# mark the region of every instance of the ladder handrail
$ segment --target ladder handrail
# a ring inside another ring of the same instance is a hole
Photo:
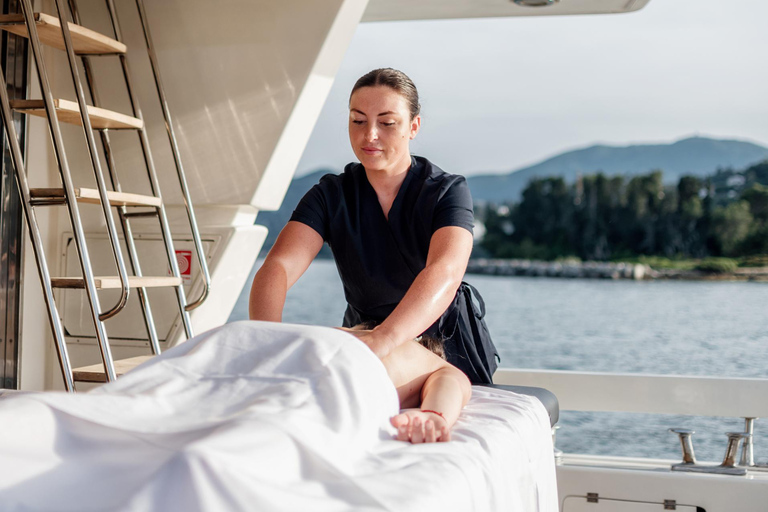
[[[65,341],[63,327],[56,307],[51,284],[51,278],[45,257],[42,241],[35,213],[31,203],[31,198],[23,159],[5,85],[5,76],[0,68],[0,112],[11,152],[11,157],[15,172],[15,177],[22,199],[23,208],[31,238],[33,250],[36,258],[39,277],[43,286],[43,293],[50,322],[55,335],[57,354],[64,381],[66,391],[74,391],[74,385],[71,366]]]
[[[142,276],[142,271],[129,220],[126,216],[127,209],[125,205],[118,207],[120,221],[132,271],[135,276]],[[158,356],[161,352],[160,345],[148,296],[145,288],[141,287],[137,290],[152,353]],[[99,133],[110,179],[114,190],[121,193],[122,189],[117,172],[109,134],[109,130],[100,130]],[[85,74],[87,86],[94,106],[99,107],[101,104],[95,82],[94,74],[88,55],[80,55]],[[80,26],[80,19],[75,0],[69,0],[69,9],[74,23]],[[121,53],[121,59],[125,57]]]
[[[46,68],[39,42],[39,38],[34,18],[34,14],[30,0],[21,0],[21,6],[27,26],[30,44],[37,69],[37,74],[44,102],[45,109],[53,144],[54,154],[60,173],[65,196],[69,204],[68,211],[73,231],[86,292],[89,300],[92,305],[90,309],[108,382],[116,379],[111,351],[103,323],[99,314],[99,301],[96,289],[78,206],[62,138]]]
[[[117,303],[110,309],[101,313],[99,317],[102,321],[113,317],[125,307],[130,293],[127,270],[126,270],[117,232],[98,153],[83,88],[78,69],[65,8],[62,0],[55,1],[61,26],[64,44],[74,85],[81,116],[83,130],[86,140],[99,194],[112,250],[121,283],[121,294]]]
[[[127,56],[121,54],[119,57],[132,110],[134,116],[142,121],[142,127],[138,131],[142,151],[152,190],[157,197],[161,197],[161,191],[154,162],[151,151],[146,126],[143,122],[143,114],[133,87]],[[164,202],[158,209],[158,215],[160,223],[162,236],[172,274],[176,277],[180,277],[180,273],[172,236]],[[177,302],[179,302],[181,319],[187,338],[192,338],[194,334],[192,329],[183,285],[179,285],[176,289]],[[116,41],[122,42],[122,34],[115,6],[113,0],[105,0],[112,23]],[[205,276],[207,276],[207,266],[203,264],[202,268]],[[197,229],[197,223],[193,223],[195,230]],[[187,204],[192,204],[190,199]]]
[[[169,266],[174,277],[180,278],[172,237],[167,221],[159,185],[139,104],[133,90],[127,56],[123,54],[118,54],[122,67],[126,86],[132,108],[133,116],[142,122],[138,132],[153,196],[161,199],[161,206],[156,208],[152,215],[159,217]],[[126,207],[120,206],[118,210],[131,266],[136,276],[141,275],[141,268],[129,218]],[[148,335],[151,349],[154,354],[160,354],[161,351],[150,304],[144,288],[138,288],[138,292],[144,320]],[[112,150],[109,130],[99,130],[110,179],[116,191],[122,191]],[[184,329],[188,338],[193,336],[190,317],[186,312],[186,298],[181,280],[175,290]],[[88,55],[81,55],[87,84],[94,106],[99,106],[100,102],[95,79]],[[110,9],[111,18],[116,41],[123,42],[116,14]],[[68,4],[74,23],[80,25],[80,17],[75,0],[69,0]]]
[[[203,303],[209,293],[211,280],[192,204],[177,142],[173,127],[172,121],[160,75],[157,59],[149,30],[148,21],[144,7],[143,0],[136,0],[137,5],[152,70],[165,121],[167,131],[186,208],[198,260],[203,278],[203,289],[199,298],[186,306],[187,311],[197,308]],[[107,0],[110,5],[114,0]]]

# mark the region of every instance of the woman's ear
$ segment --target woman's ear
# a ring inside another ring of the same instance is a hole
[[[411,140],[415,138],[415,137],[419,131],[421,122],[421,118],[420,115],[416,115],[411,122],[410,138]]]

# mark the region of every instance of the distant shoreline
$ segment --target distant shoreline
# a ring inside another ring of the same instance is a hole
[[[468,274],[512,276],[577,278],[646,280],[690,280],[713,281],[768,281],[768,267],[739,268],[731,272],[714,273],[699,270],[661,269],[657,270],[645,264],[614,262],[580,262],[576,261],[558,262],[512,259],[493,259],[479,258],[470,260],[467,269]]]

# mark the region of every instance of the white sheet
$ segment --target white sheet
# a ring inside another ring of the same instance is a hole
[[[0,399],[0,510],[91,511],[128,510],[191,511],[443,511],[486,511],[554,512],[558,509],[549,419],[543,406],[534,398],[486,388],[475,390],[455,429],[453,442],[414,446],[394,440],[389,418],[398,411],[397,395],[381,363],[363,344],[344,332],[327,328],[240,321],[205,333],[157,357],[111,384],[82,394],[46,393],[22,394]]]

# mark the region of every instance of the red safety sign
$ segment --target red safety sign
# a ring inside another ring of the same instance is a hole
[[[180,275],[184,284],[191,284],[192,250],[176,250],[175,252]]]

